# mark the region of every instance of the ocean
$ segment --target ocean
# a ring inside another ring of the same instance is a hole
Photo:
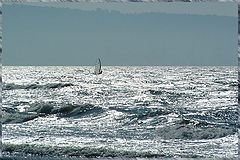
[[[232,158],[237,157],[238,149],[238,139],[237,135],[238,121],[238,77],[237,66],[126,66],[102,66],[103,73],[99,75],[93,75],[94,67],[90,66],[3,66],[2,71],[3,78],[2,105],[2,133],[3,157],[42,157],[109,158],[217,158]]]

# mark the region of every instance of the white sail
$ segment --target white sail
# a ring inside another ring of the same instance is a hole
[[[95,69],[94,73],[97,74],[101,74],[102,73],[101,66],[101,62],[99,58],[98,58],[96,62]]]

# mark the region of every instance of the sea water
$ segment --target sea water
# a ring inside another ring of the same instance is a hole
[[[3,74],[2,111],[2,128],[3,156],[22,155],[26,156],[89,157],[127,157],[133,158],[140,157],[171,157],[191,157],[232,158],[237,156],[237,127],[238,116],[237,107],[238,103],[237,98],[238,89],[237,74],[237,67],[220,66],[216,67],[202,67],[194,66],[190,67],[164,66],[102,66],[103,73],[99,75],[93,75],[94,68],[90,66],[5,66],[2,70]]]

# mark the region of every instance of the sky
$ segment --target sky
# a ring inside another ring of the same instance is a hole
[[[172,66],[216,66],[237,65],[237,41],[238,37],[237,8],[237,3],[145,3],[53,3],[3,3],[3,10],[2,24],[3,34],[3,65],[58,65],[77,66],[94,65],[97,58],[101,59],[103,65],[131,65],[129,66],[140,65],[148,66],[155,65],[160,66],[165,65]]]

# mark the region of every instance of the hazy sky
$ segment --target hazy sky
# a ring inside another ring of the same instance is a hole
[[[103,65],[237,65],[237,3],[211,3],[210,8],[208,3],[100,3],[34,3],[20,4],[3,4],[3,65],[93,65],[98,57],[101,58]]]
[[[75,3],[70,2],[60,3],[54,3],[50,2],[50,3],[35,2],[33,3],[23,3],[26,5],[39,6],[43,6],[47,7],[48,6],[60,8],[78,9],[85,10],[96,10],[96,8],[99,8],[109,10],[117,10],[121,12],[122,13],[134,13],[159,12],[166,13],[187,14],[212,15],[233,16],[237,17],[238,16],[236,12],[237,8],[237,4],[231,3],[233,2],[221,3],[206,2],[204,3],[184,3],[180,2],[170,3],[136,3],[132,2],[118,3],[91,3],[87,2]]]

